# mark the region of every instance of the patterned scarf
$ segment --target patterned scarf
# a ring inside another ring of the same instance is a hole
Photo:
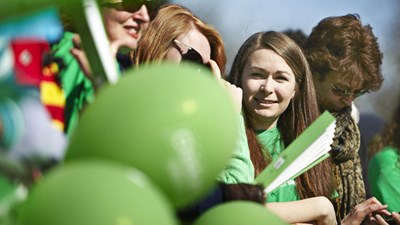
[[[351,116],[351,108],[347,108],[337,113],[333,113],[336,118],[336,127],[335,136],[331,152],[334,165],[335,182],[339,196],[336,202],[336,215],[340,221],[342,219],[348,214],[353,207],[365,200],[365,189],[362,174],[361,164],[359,155],[360,141],[360,135],[358,127]]]

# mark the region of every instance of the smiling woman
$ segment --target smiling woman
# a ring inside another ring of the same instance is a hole
[[[136,48],[137,42],[141,36],[143,31],[144,31],[143,27],[150,21],[147,5],[143,4],[128,4],[127,1],[122,1],[117,2],[112,0],[103,0],[102,4],[104,21],[106,30],[111,42],[114,41],[118,41],[123,42],[125,47],[132,49]]]
[[[229,77],[233,83],[243,89],[243,102],[244,114],[247,126],[246,130],[252,162],[257,176],[271,160],[277,158],[284,148],[300,135],[319,115],[316,97],[311,74],[308,64],[299,46],[291,39],[282,33],[271,31],[255,33],[246,40],[239,50],[234,61]],[[333,185],[330,168],[331,164],[330,160],[326,160],[303,174],[295,180],[290,180],[269,194],[267,198],[267,206],[287,222],[290,223],[318,221],[318,224],[331,224],[336,223],[332,204],[327,199],[332,197]],[[324,179],[314,179],[317,177],[324,177]],[[313,198],[317,196],[327,196],[325,197]]]
[[[283,58],[270,49],[260,49],[254,51],[249,57],[247,62],[243,70],[242,81],[241,85],[243,89],[244,95],[243,103],[246,109],[252,109],[247,111],[249,114],[249,118],[252,125],[255,130],[267,130],[275,127],[280,115],[286,110],[295,93],[295,84],[296,86],[295,76],[292,70],[287,64]]]
[[[64,113],[65,119],[65,131],[69,136],[74,131],[78,123],[81,113],[85,106],[92,103],[95,97],[95,80],[91,74],[92,72],[88,62],[91,58],[87,59],[85,53],[81,48],[81,40],[79,35],[75,33],[76,26],[80,25],[73,23],[71,27],[69,21],[72,15],[66,14],[62,16],[65,20],[65,32],[61,40],[52,47],[55,57],[59,57],[63,61],[66,66],[60,73],[60,80],[67,100]],[[128,55],[129,51],[136,48],[139,39],[150,22],[151,14],[154,13],[157,7],[165,1],[161,0],[150,0],[146,1],[126,0],[101,0],[100,3],[104,26],[113,56],[117,58],[119,68],[122,70],[131,67],[131,62]],[[86,34],[81,34],[83,39]]]

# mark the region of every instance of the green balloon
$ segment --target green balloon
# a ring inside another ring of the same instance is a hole
[[[227,203],[216,206],[207,211],[196,220],[193,225],[244,225],[242,224],[251,225],[288,225],[276,215],[271,212],[264,206],[256,203],[245,201],[233,201]]]
[[[70,140],[70,145],[66,154],[66,161],[82,158],[102,158],[126,163],[142,171],[152,178],[166,194],[176,207],[183,207],[201,198],[215,183],[216,177],[224,168],[232,154],[237,136],[237,118],[231,97],[210,72],[200,71],[189,65],[185,66],[165,63],[160,65],[144,66],[137,70],[130,71],[122,77],[116,85],[107,86],[100,90],[94,103],[85,110],[78,126]]]
[[[17,225],[87,225],[91,224],[100,225],[138,225],[161,224],[173,225],[177,224],[174,213],[170,204],[162,193],[153,186],[151,184],[144,174],[136,170],[120,165],[98,161],[88,160],[82,160],[64,165],[52,171],[41,181],[34,187],[27,200],[21,207],[18,212]]]

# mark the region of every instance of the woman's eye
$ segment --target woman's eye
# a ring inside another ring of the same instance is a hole
[[[253,77],[258,78],[262,78],[263,76],[263,74],[259,73],[251,73],[250,75]]]
[[[288,81],[288,78],[286,76],[280,75],[275,78],[277,80],[284,81]]]

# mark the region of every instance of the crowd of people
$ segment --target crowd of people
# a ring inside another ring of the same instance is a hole
[[[374,137],[366,150],[365,135],[352,115],[356,98],[380,88],[384,80],[381,67],[383,56],[371,26],[363,24],[359,15],[353,14],[326,17],[317,23],[309,35],[282,31],[260,31],[251,35],[241,46],[228,73],[226,67],[225,45],[221,36],[216,29],[199,18],[188,9],[182,6],[161,1],[101,0],[100,7],[103,17],[104,27],[109,39],[111,51],[116,59],[120,75],[127,69],[136,69],[166,61],[179,64],[190,63],[200,70],[209,70],[234,101],[238,122],[238,135],[232,157],[219,176],[215,178],[217,185],[202,199],[192,205],[177,210],[178,217],[184,223],[190,223],[214,206],[236,200],[257,202],[289,224],[400,224],[400,142],[396,137],[400,128],[400,103],[397,111],[381,133]],[[64,32],[57,42],[51,44],[51,54],[63,64],[56,76],[65,98],[62,133],[49,131],[51,120],[46,116],[36,89],[22,90],[16,84],[12,95],[5,95],[0,91],[0,159],[0,178],[6,182],[15,181],[23,182],[29,187],[37,178],[37,171],[46,177],[46,171],[62,162],[68,140],[78,125],[81,113],[96,100],[96,90],[102,88],[93,82],[90,66],[83,50],[79,34],[74,32],[73,25],[64,23]],[[335,137],[331,146],[330,157],[269,193],[264,193],[262,186],[255,184],[254,179],[272,162],[324,111],[329,111],[336,119]],[[10,170],[10,161],[15,167],[35,158],[35,167],[31,163],[21,179]],[[38,145],[35,139],[44,138],[54,140],[51,146]],[[14,77],[13,72],[0,68],[0,82],[6,82],[1,73]],[[5,56],[5,45],[0,42],[0,62]],[[366,151],[370,153],[370,161],[362,158]]]

